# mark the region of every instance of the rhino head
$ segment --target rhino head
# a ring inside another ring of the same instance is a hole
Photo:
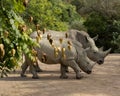
[[[87,51],[86,49],[87,56],[92,60],[96,62],[100,65],[104,63],[104,60],[106,56],[110,53],[111,49],[111,48],[105,51],[103,51],[100,49],[95,50],[94,48],[90,47]]]
[[[110,53],[111,49],[111,48],[105,51],[101,50],[104,48],[100,47],[102,48],[98,48],[95,44],[94,40],[97,40],[98,36],[98,34],[95,38],[94,36],[94,39],[88,36],[85,37],[86,39],[87,44],[86,42],[87,45],[84,47],[89,47],[87,51],[86,49],[87,56],[93,61],[97,62],[99,65],[104,63],[104,60],[106,56]]]
[[[78,60],[78,64],[79,66],[85,73],[89,74],[93,73],[92,72],[93,67],[96,63],[90,60],[87,56],[86,52],[84,51],[83,50],[82,56],[78,57],[81,59]]]
[[[86,53],[86,49],[83,48],[81,44],[82,43],[80,43],[76,41],[74,42],[73,42],[76,49],[77,56],[76,54],[77,58],[76,56],[76,61],[78,65],[85,73],[89,74],[93,71],[92,70],[93,67],[96,63],[92,61],[88,58]]]

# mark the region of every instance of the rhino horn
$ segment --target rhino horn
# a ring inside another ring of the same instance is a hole
[[[84,49],[85,52],[89,50],[91,48],[89,47],[88,47]]]
[[[101,51],[103,51],[104,47],[103,46],[98,49]]]
[[[105,56],[106,56],[110,53],[111,49],[110,47],[109,49],[104,52]]]
[[[91,39],[95,40],[93,41],[96,41],[98,39],[98,35],[97,35]]]

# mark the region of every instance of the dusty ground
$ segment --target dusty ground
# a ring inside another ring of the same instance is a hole
[[[75,74],[72,69],[70,69],[70,73],[68,74],[69,78],[67,79],[61,80],[63,79],[59,79],[60,74],[59,69],[59,65],[47,65],[41,64],[41,67],[44,71],[45,72],[39,73],[40,79],[36,80],[32,79],[31,76],[32,76],[28,71],[27,74],[28,77],[24,78],[21,78],[20,75],[20,70],[17,70],[16,73],[12,73],[8,75],[10,76],[2,79],[0,79],[0,96],[120,96],[120,54],[111,54],[105,59],[105,63],[102,65],[96,65],[93,70],[93,73],[89,75],[88,75],[84,73],[83,72],[84,78],[80,80],[76,80],[75,78]]]

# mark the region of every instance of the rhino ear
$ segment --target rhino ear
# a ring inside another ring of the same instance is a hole
[[[98,35],[97,35],[91,39],[95,40],[93,41],[96,41],[98,39]]]
[[[89,42],[89,39],[86,35],[85,38],[86,42]]]

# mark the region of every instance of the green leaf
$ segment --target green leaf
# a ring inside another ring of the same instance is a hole
[[[13,26],[14,22],[14,19],[10,19],[10,22]]]

